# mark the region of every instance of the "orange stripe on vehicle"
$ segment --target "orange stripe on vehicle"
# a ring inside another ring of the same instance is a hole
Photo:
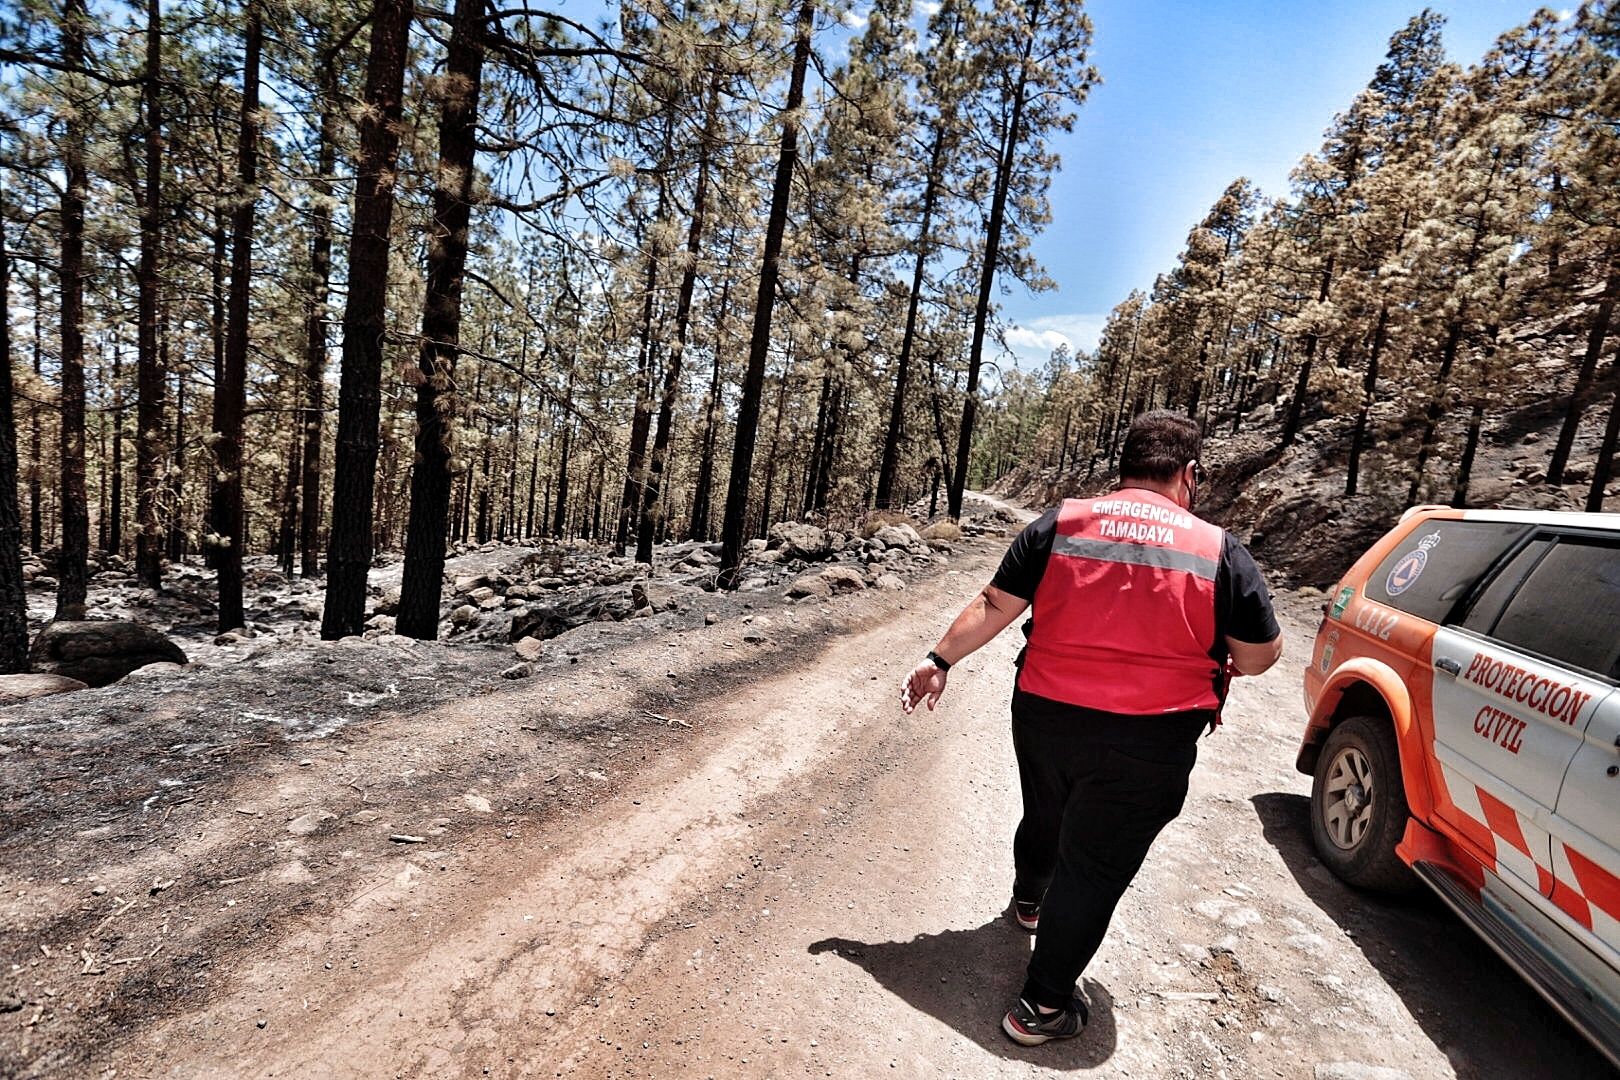
[[[1479,801],[1486,817],[1486,822],[1492,832],[1522,853],[1534,859],[1534,855],[1525,840],[1516,815],[1513,809],[1481,788],[1478,792]]]
[[[1537,890],[1541,895],[1546,896],[1550,894],[1555,882],[1554,876],[1549,870],[1537,863]]]
[[[1576,877],[1577,884],[1584,896],[1612,917],[1620,918],[1620,879],[1590,859],[1566,844],[1564,850]]]
[[[1574,888],[1561,880],[1557,880],[1550,898],[1557,906],[1587,930],[1594,928],[1589,903]]]

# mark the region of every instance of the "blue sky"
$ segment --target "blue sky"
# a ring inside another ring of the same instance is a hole
[[[1091,348],[1109,310],[1133,288],[1149,289],[1156,274],[1171,268],[1188,232],[1232,179],[1248,175],[1268,197],[1286,194],[1288,172],[1300,157],[1320,146],[1322,132],[1372,76],[1392,34],[1425,5],[1419,0],[1223,0],[1087,0],[1095,31],[1093,59],[1104,79],[1079,113],[1074,132],[1053,141],[1064,162],[1050,192],[1054,219],[1033,247],[1059,289],[1033,296],[1020,286],[1001,298],[1010,341],[1022,367],[1033,367],[1062,341]],[[1445,39],[1452,59],[1467,66],[1479,58],[1499,34],[1524,21],[1539,6],[1527,0],[1444,0],[1427,5],[1447,17]]]

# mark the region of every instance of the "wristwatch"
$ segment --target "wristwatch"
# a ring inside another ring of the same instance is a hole
[[[929,651],[925,658],[942,672],[948,672],[953,665],[941,657],[934,651]]]

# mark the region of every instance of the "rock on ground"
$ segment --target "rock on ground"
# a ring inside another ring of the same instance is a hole
[[[62,675],[95,686],[107,685],[146,665],[159,662],[187,663],[186,654],[158,630],[130,621],[108,620],[104,621],[58,621],[47,625],[36,638],[30,652],[31,666],[40,673]]]
[[[829,567],[821,571],[818,576],[830,589],[834,594],[861,591],[865,589],[865,583],[859,571],[849,566],[838,565]]]
[[[44,697],[88,688],[88,684],[77,679],[55,674],[13,674],[0,676],[0,707],[18,704]]]
[[[832,543],[827,531],[816,526],[798,522],[778,522],[769,529],[769,541],[775,549],[782,552],[784,558],[794,558],[810,561],[822,559],[832,552]]]

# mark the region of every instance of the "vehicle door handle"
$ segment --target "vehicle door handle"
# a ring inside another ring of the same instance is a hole
[[[1454,677],[1460,675],[1461,671],[1461,666],[1460,662],[1448,657],[1437,657],[1434,661],[1434,667],[1439,670],[1445,672]]]

